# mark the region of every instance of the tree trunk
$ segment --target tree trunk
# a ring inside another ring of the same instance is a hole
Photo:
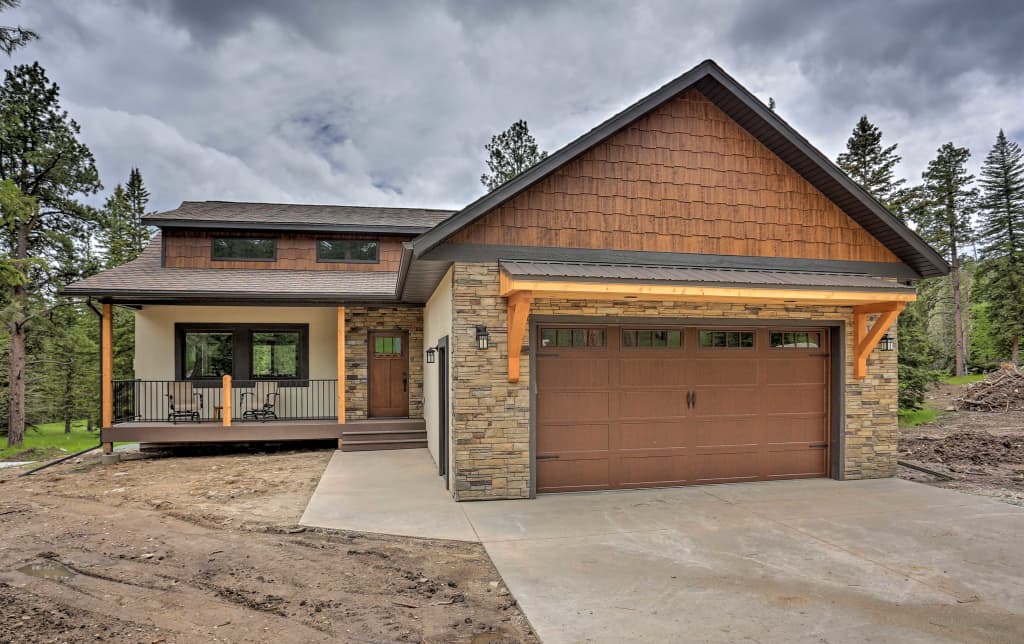
[[[954,313],[955,370],[955,376],[965,375],[964,352],[964,337],[963,320],[961,304],[960,279],[960,265],[956,240],[955,231],[951,226],[950,234],[951,244],[951,279]]]
[[[70,434],[72,430],[72,426],[74,406],[74,391],[73,386],[74,372],[70,365],[66,372],[63,396],[63,410],[65,430],[65,434]]]
[[[23,296],[21,287],[15,287],[14,292],[15,309],[14,318],[10,326],[9,385],[9,411],[7,443],[8,447],[19,447],[23,444],[25,425],[25,374],[26,356],[25,333],[20,306]]]

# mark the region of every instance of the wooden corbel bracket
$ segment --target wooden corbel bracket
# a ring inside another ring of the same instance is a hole
[[[853,307],[854,317],[854,377],[859,380],[867,376],[867,359],[881,338],[889,329],[906,306],[905,302],[885,302],[873,304],[861,305]],[[867,327],[867,317],[871,314],[880,314],[869,330]]]
[[[523,342],[526,335],[528,319],[533,298],[532,291],[520,291],[508,295],[508,331],[507,335],[508,341],[508,382],[517,383],[520,378],[520,359]]]

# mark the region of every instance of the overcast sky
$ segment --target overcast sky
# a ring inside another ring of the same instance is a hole
[[[832,159],[841,150],[857,117],[866,112],[904,156],[900,174],[915,179],[943,141],[971,147],[975,168],[1001,128],[1024,144],[1024,2],[828,2],[785,0],[738,2],[601,2],[594,0],[547,2],[359,2],[287,0],[23,0],[24,7],[0,14],[0,23],[32,27],[42,38],[17,53],[10,62],[39,61],[62,88],[64,106],[79,123],[108,189],[125,180],[132,165],[140,167],[156,209],[170,209],[183,200],[212,199],[460,208],[480,194],[485,142],[516,119],[525,118],[544,149],[554,150],[708,57],[763,99],[776,98],[779,114]]]

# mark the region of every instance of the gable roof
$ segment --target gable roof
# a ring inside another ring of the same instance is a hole
[[[292,204],[215,201],[184,201],[177,209],[145,215],[143,220],[149,225],[162,227],[272,229],[300,230],[305,229],[335,232],[373,232],[419,234],[427,231],[454,213],[449,210],[360,206]]]
[[[573,159],[638,119],[663,105],[691,87],[695,88],[795,170],[922,277],[933,277],[948,274],[949,266],[939,254],[791,127],[711,60],[707,60],[565,146],[531,168],[447,218],[412,242],[414,257],[419,258],[455,233],[552,173]]]

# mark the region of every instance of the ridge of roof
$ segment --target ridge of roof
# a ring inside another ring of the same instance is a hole
[[[456,212],[413,240],[413,253],[417,259],[464,227],[549,175],[576,157],[648,113],[660,107],[693,86],[804,177],[922,277],[940,276],[949,273],[948,263],[913,231],[898,219],[795,130],[728,74],[713,60],[707,59],[590,130],[519,175]]]

